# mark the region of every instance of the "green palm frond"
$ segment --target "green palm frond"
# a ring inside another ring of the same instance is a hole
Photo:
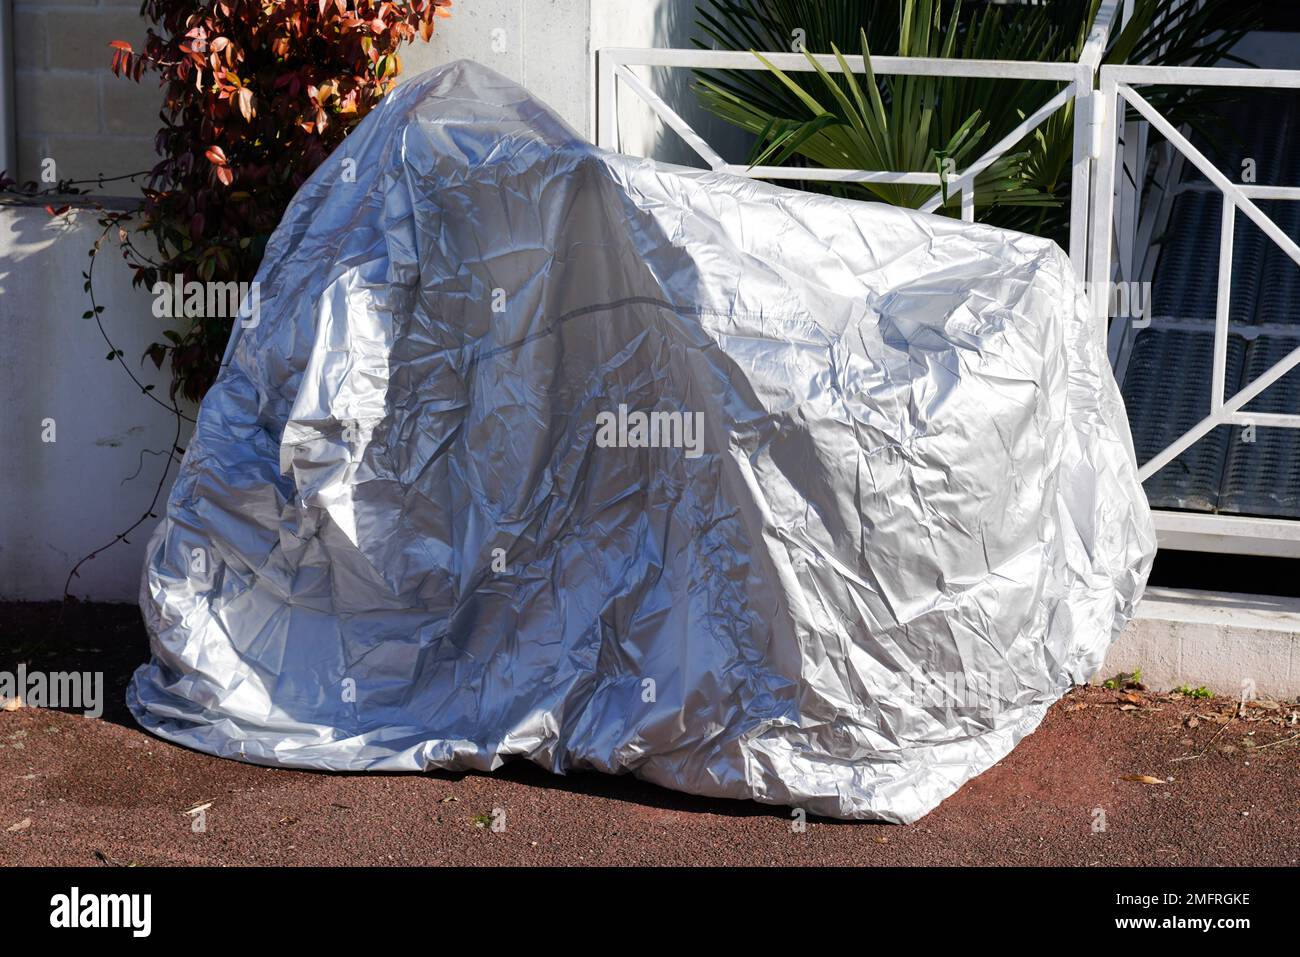
[[[1059,90],[1061,84],[1039,81],[908,76],[877,77],[871,69],[871,52],[885,50],[899,56],[1073,62],[1079,57],[1102,0],[1056,0],[1048,4],[1013,5],[961,0],[899,0],[895,3],[854,0],[708,0],[699,11],[699,46],[755,52],[766,71],[697,71],[696,92],[707,110],[754,135],[751,164],[906,171],[942,171],[953,164],[961,169],[989,149]],[[974,199],[979,220],[1063,239],[1068,227],[1068,196],[1073,148],[1072,106],[1056,112],[977,178]],[[1233,59],[1230,50],[1260,20],[1263,0],[1210,0],[1173,7],[1167,0],[1135,0],[1131,20],[1112,33],[1105,62],[1149,62],[1202,65]],[[934,186],[808,182],[811,189],[917,208],[935,194]],[[1212,95],[1150,87],[1151,101],[1176,123],[1204,124],[1211,115]],[[754,51],[790,49],[800,39],[806,52],[833,53],[843,72],[831,74],[809,55],[810,71],[796,80]],[[860,77],[848,70],[840,50],[860,48],[867,68]],[[945,197],[943,211],[958,215],[959,197]]]

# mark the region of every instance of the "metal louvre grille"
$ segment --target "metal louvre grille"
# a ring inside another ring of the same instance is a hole
[[[1222,196],[1218,191],[1186,190],[1176,197],[1152,282],[1152,327],[1136,333],[1129,357],[1123,389],[1139,464],[1153,457],[1209,413],[1208,385],[1211,381]],[[1217,427],[1144,483],[1152,507],[1278,518],[1300,519],[1300,430],[1276,427]],[[1225,394],[1230,397],[1300,344],[1300,266],[1239,211],[1235,223]],[[1239,181],[1245,160],[1253,160],[1258,184],[1300,186],[1300,146],[1288,132],[1300,132],[1300,97],[1288,92],[1255,96],[1226,121],[1227,141],[1218,152],[1223,171]],[[1300,414],[1300,368],[1269,386],[1243,412]],[[1258,206],[1291,237],[1300,239],[1300,201],[1256,200]],[[1188,165],[1184,183],[1205,183],[1203,175]],[[1203,140],[1198,146],[1214,157]]]
[[[1262,272],[1259,278],[1259,305],[1254,318],[1257,323],[1295,326],[1300,335],[1300,267],[1276,244],[1269,242],[1266,247]],[[1290,201],[1261,206],[1290,237],[1300,237],[1300,202]],[[1300,183],[1300,169],[1297,169],[1292,182]],[[1297,411],[1293,405],[1290,411]]]
[[[1220,500],[1220,512],[1288,518],[1300,516],[1300,440],[1295,429],[1257,428],[1251,436],[1243,426],[1232,426]],[[1291,413],[1300,408],[1300,369],[1293,369],[1246,406],[1247,412]],[[1284,337],[1262,336],[1249,343],[1245,357],[1245,385],[1281,359],[1299,344],[1300,340]]]
[[[1169,239],[1162,250],[1152,288],[1154,317],[1158,319],[1199,320],[1213,324],[1216,311],[1216,277],[1222,204],[1221,195],[1217,192],[1185,192],[1176,200],[1170,219]],[[1255,224],[1238,211],[1236,219],[1230,323],[1250,323],[1255,315],[1259,285],[1254,279],[1268,247],[1273,245]],[[1271,216],[1276,212],[1261,202],[1261,208]]]
[[[1201,135],[1193,136],[1193,142],[1209,157],[1216,160],[1219,168],[1235,181],[1241,181],[1244,161],[1253,162],[1257,182],[1261,184],[1286,185],[1300,185],[1290,172],[1296,158],[1286,144],[1286,140],[1294,133],[1296,98],[1292,91],[1249,90],[1243,100],[1222,102],[1215,109],[1224,115],[1217,122],[1213,143]],[[1184,181],[1206,183],[1206,177],[1193,167],[1187,166]]]
[[[1137,333],[1124,384],[1124,397],[1138,461],[1143,462],[1160,452],[1209,413],[1209,399],[1205,384],[1210,381],[1213,357],[1213,327],[1204,332],[1152,327]],[[1223,426],[1212,431],[1143,484],[1151,507],[1207,511],[1217,510],[1230,430]],[[1246,344],[1240,336],[1228,337],[1227,382],[1239,380]]]

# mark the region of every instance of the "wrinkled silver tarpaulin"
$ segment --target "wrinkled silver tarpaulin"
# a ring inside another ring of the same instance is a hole
[[[1071,684],[1091,677],[1134,608],[1153,558],[1154,536],[1118,391],[1075,295],[1068,259],[1047,240],[884,206],[831,198],[596,150],[517,84],[463,61],[397,87],[298,192],[264,255],[257,325],[236,330],[148,554],[141,599],[154,653],[128,690],[130,710],[150,732],[199,750],[263,764],[348,770],[493,769],[515,755],[555,770],[625,771],[681,791],[792,805],[823,815],[913,821],[1007,753]]]

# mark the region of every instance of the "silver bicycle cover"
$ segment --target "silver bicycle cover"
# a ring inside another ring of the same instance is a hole
[[[1072,684],[1092,677],[1144,588],[1156,544],[1121,400],[1066,256],[1048,240],[908,210],[794,191],[724,174],[675,167],[595,149],[519,86],[476,64],[460,61],[399,86],[301,187],[274,235],[148,551],[141,600],[154,654],[128,689],[129,708],[148,731],[201,751],[263,764],[341,770],[493,769],[515,756],[554,770],[622,771],[679,791],[788,805],[836,817],[913,821],[1007,754]]]

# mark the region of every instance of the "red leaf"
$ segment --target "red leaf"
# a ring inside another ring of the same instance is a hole
[[[204,154],[207,159],[215,165],[220,166],[225,166],[228,162],[226,157],[220,146],[212,145]]]
[[[133,50],[131,43],[119,40],[109,41],[109,46],[115,49],[127,52],[132,54]]]

